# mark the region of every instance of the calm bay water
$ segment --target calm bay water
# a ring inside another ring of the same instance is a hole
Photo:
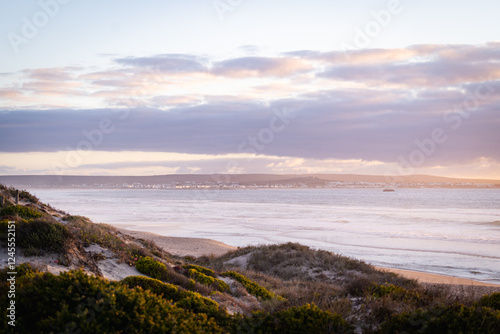
[[[95,222],[102,222],[132,229],[172,236],[210,238],[232,245],[239,246],[286,242],[291,241],[357,258],[375,265],[436,273],[474,279],[487,282],[500,283],[500,189],[399,189],[394,193],[383,192],[379,189],[298,189],[210,190],[70,189],[28,189],[46,203],[75,215],[87,216]]]

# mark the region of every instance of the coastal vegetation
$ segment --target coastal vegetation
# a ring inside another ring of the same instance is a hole
[[[8,222],[15,221],[17,252],[27,262],[16,266],[16,327],[9,326],[7,317],[3,316],[0,326],[2,332],[9,333],[71,332],[76,333],[119,332],[136,333],[150,332],[173,333],[419,333],[498,333],[500,329],[500,289],[483,289],[436,285],[424,285],[391,273],[380,271],[362,261],[292,243],[245,247],[218,257],[182,257],[172,255],[152,242],[126,236],[110,225],[96,224],[84,217],[69,215],[42,203],[29,193],[23,194],[23,202],[15,206],[15,189],[0,186],[0,193],[5,199],[0,207],[0,249],[6,254]],[[107,280],[102,272],[105,261],[128,268],[132,274],[122,279]],[[5,311],[9,305],[7,273],[13,271],[7,267],[0,271],[0,307]],[[51,265],[42,265],[34,260],[45,257],[54,259]],[[57,272],[49,272],[55,264],[59,268]]]
[[[262,298],[264,300],[270,300],[274,298],[278,298],[277,296],[255,282],[251,281],[246,277],[234,271],[227,271],[229,272],[224,272],[220,275],[233,278],[237,281],[241,283],[250,294],[256,297]]]
[[[55,275],[48,273],[37,273],[29,275],[17,276],[16,312],[17,316],[15,327],[8,325],[4,315],[1,327],[3,333],[57,333],[61,332],[82,333],[220,333],[226,332],[204,313],[197,314],[180,307],[156,294],[150,291],[135,287],[131,288],[119,282],[113,282],[87,274],[82,271],[72,271]],[[6,285],[2,283],[0,302],[2,309],[6,309]]]

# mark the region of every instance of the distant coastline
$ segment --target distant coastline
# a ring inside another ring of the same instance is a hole
[[[291,188],[372,188],[389,189],[406,188],[471,188],[475,189],[482,188],[500,188],[500,180],[450,178],[426,175],[388,176],[374,175],[336,174],[299,174],[295,175],[289,174],[173,174],[169,175],[149,176],[114,176],[44,175],[0,175],[0,183],[17,187],[66,188],[84,188],[125,189],[129,188],[140,189],[236,189]]]

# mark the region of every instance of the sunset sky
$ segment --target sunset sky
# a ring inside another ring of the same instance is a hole
[[[300,173],[415,174],[500,179],[500,2],[491,0],[465,1],[392,0],[388,1],[264,0],[118,1],[41,0],[37,1],[3,1],[0,6],[0,175],[35,174],[92,175],[154,175],[176,173]]]

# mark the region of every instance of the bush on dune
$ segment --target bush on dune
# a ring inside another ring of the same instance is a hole
[[[137,270],[142,273],[147,275],[153,278],[161,280],[168,280],[169,278],[167,267],[161,262],[157,261],[150,257],[145,257],[137,261],[136,266]]]
[[[212,287],[216,290],[223,292],[230,292],[230,288],[229,285],[220,279],[216,278],[215,272],[211,269],[203,267],[198,265],[189,264],[181,266],[188,271],[188,276],[192,278],[199,283],[208,286]]]
[[[61,332],[86,333],[223,333],[223,330],[204,314],[194,314],[171,303],[151,292],[135,288],[131,289],[117,282],[113,283],[97,277],[87,275],[81,271],[73,271],[56,276],[49,273],[39,274],[25,279],[21,277],[17,279],[16,308],[16,327],[12,327],[7,324],[8,318],[2,317],[2,328],[4,333],[57,333]],[[0,305],[4,310],[7,306],[7,283],[3,283],[0,287]]]
[[[183,288],[201,293],[207,295],[212,291],[207,287],[202,285],[195,282],[195,281],[175,272],[171,267],[168,267],[164,264],[150,257],[145,257],[138,260],[136,264],[136,267],[138,271],[153,278],[158,279],[162,281],[182,286]]]
[[[15,198],[18,191],[19,191],[19,199],[21,200],[25,200],[32,203],[38,203],[39,199],[35,196],[25,190],[19,190],[13,187],[8,187],[2,184],[0,184],[0,190],[4,190],[6,192],[3,194],[7,194],[7,197]],[[0,194],[1,196],[1,191]]]
[[[131,265],[139,258],[156,254],[163,258],[167,258],[167,255],[159,252],[158,247],[153,243],[149,243],[147,247],[142,247],[133,243],[127,243],[123,238],[118,235],[119,231],[113,226],[105,224],[98,224],[91,222],[88,218],[80,216],[68,216],[66,219],[68,222],[67,226],[75,237],[77,237],[82,243],[85,248],[93,244],[97,244],[108,249],[114,253],[123,261]]]
[[[16,266],[14,270],[10,270],[9,267],[3,268],[5,269],[0,270],[0,282],[3,282],[1,283],[8,281],[6,280],[12,276],[6,273],[10,272],[16,272],[16,279],[20,278],[24,276],[30,277],[34,277],[35,275],[40,273],[37,269],[32,267],[31,264],[27,263],[23,263],[17,266]]]
[[[215,278],[215,281],[213,285],[217,290],[221,292],[225,292],[229,293],[230,292],[230,288],[228,284],[222,280],[217,278]]]
[[[104,224],[96,224],[90,221],[88,218],[80,216],[69,216],[65,218],[68,222],[68,226],[72,231],[83,243],[85,247],[86,247],[92,244],[98,244],[113,251],[119,251],[123,249],[124,243],[123,239],[116,235],[117,229],[111,226]]]
[[[27,206],[20,205],[17,205],[13,206],[8,206],[0,210],[0,216],[18,216],[22,218],[29,219],[40,218],[42,217],[42,213],[38,212],[37,210]]]
[[[241,317],[237,318],[233,325],[232,332],[239,333],[303,333],[313,334],[334,333],[353,333],[353,328],[340,316],[320,309],[314,305],[307,304],[299,307],[292,307],[282,311],[272,314],[259,311],[253,313],[252,317]]]
[[[208,276],[194,269],[189,269],[188,272],[188,276],[192,278],[199,283],[204,285],[209,286],[215,282],[215,281],[214,277]]]
[[[15,224],[16,241],[16,246],[24,250],[25,255],[39,255],[44,251],[59,253],[64,253],[67,242],[72,238],[71,234],[65,225],[58,222],[46,220],[42,218],[41,219],[17,221]],[[0,221],[0,235],[6,235],[8,222],[5,220]]]
[[[199,265],[187,264],[188,265],[184,265],[181,267],[187,270],[193,269],[208,276],[214,277],[216,276],[213,270],[211,269],[200,266]]]
[[[478,302],[477,305],[485,307],[489,307],[495,310],[500,311],[500,292],[498,292],[490,295],[486,295],[481,298]]]
[[[206,314],[210,317],[218,318],[225,313],[224,311],[219,309],[219,305],[210,299],[202,296],[198,293],[190,291],[187,291],[182,288],[169,283],[165,283],[159,280],[142,276],[130,276],[121,281],[122,283],[129,287],[140,287],[146,290],[148,290],[158,295],[167,300],[170,300],[174,302],[176,306],[180,307],[195,313],[202,313]]]
[[[359,287],[352,288],[347,285],[356,280],[364,284],[364,280],[369,285],[374,282],[378,284],[388,283],[411,289],[417,286],[416,282],[391,273],[379,271],[365,262],[322,250],[315,250],[301,244],[288,242],[284,244],[253,246],[242,248],[213,260],[214,264],[224,267],[223,262],[239,256],[248,255],[248,264],[247,269],[273,276],[286,281],[300,280],[305,281],[328,281],[349,290],[354,291]],[[324,272],[330,272],[335,274],[328,276],[320,275]]]
[[[279,297],[266,289],[255,282],[251,281],[246,277],[236,272],[232,271],[221,273],[222,276],[230,277],[240,282],[251,295],[261,298],[264,300],[270,300],[274,298],[278,298]]]
[[[429,310],[418,309],[417,311],[410,313],[409,312],[394,316],[381,325],[379,333],[383,334],[388,333],[421,333],[425,334],[444,333],[489,333],[494,334],[500,332],[500,312],[487,307],[474,306],[468,307],[461,304],[456,304],[449,306],[439,306]]]
[[[17,244],[22,248],[30,248],[39,249],[56,252],[63,252],[64,250],[65,243],[71,236],[66,226],[57,222],[50,222],[40,219],[29,222],[21,222],[16,224],[17,235],[19,240]]]

